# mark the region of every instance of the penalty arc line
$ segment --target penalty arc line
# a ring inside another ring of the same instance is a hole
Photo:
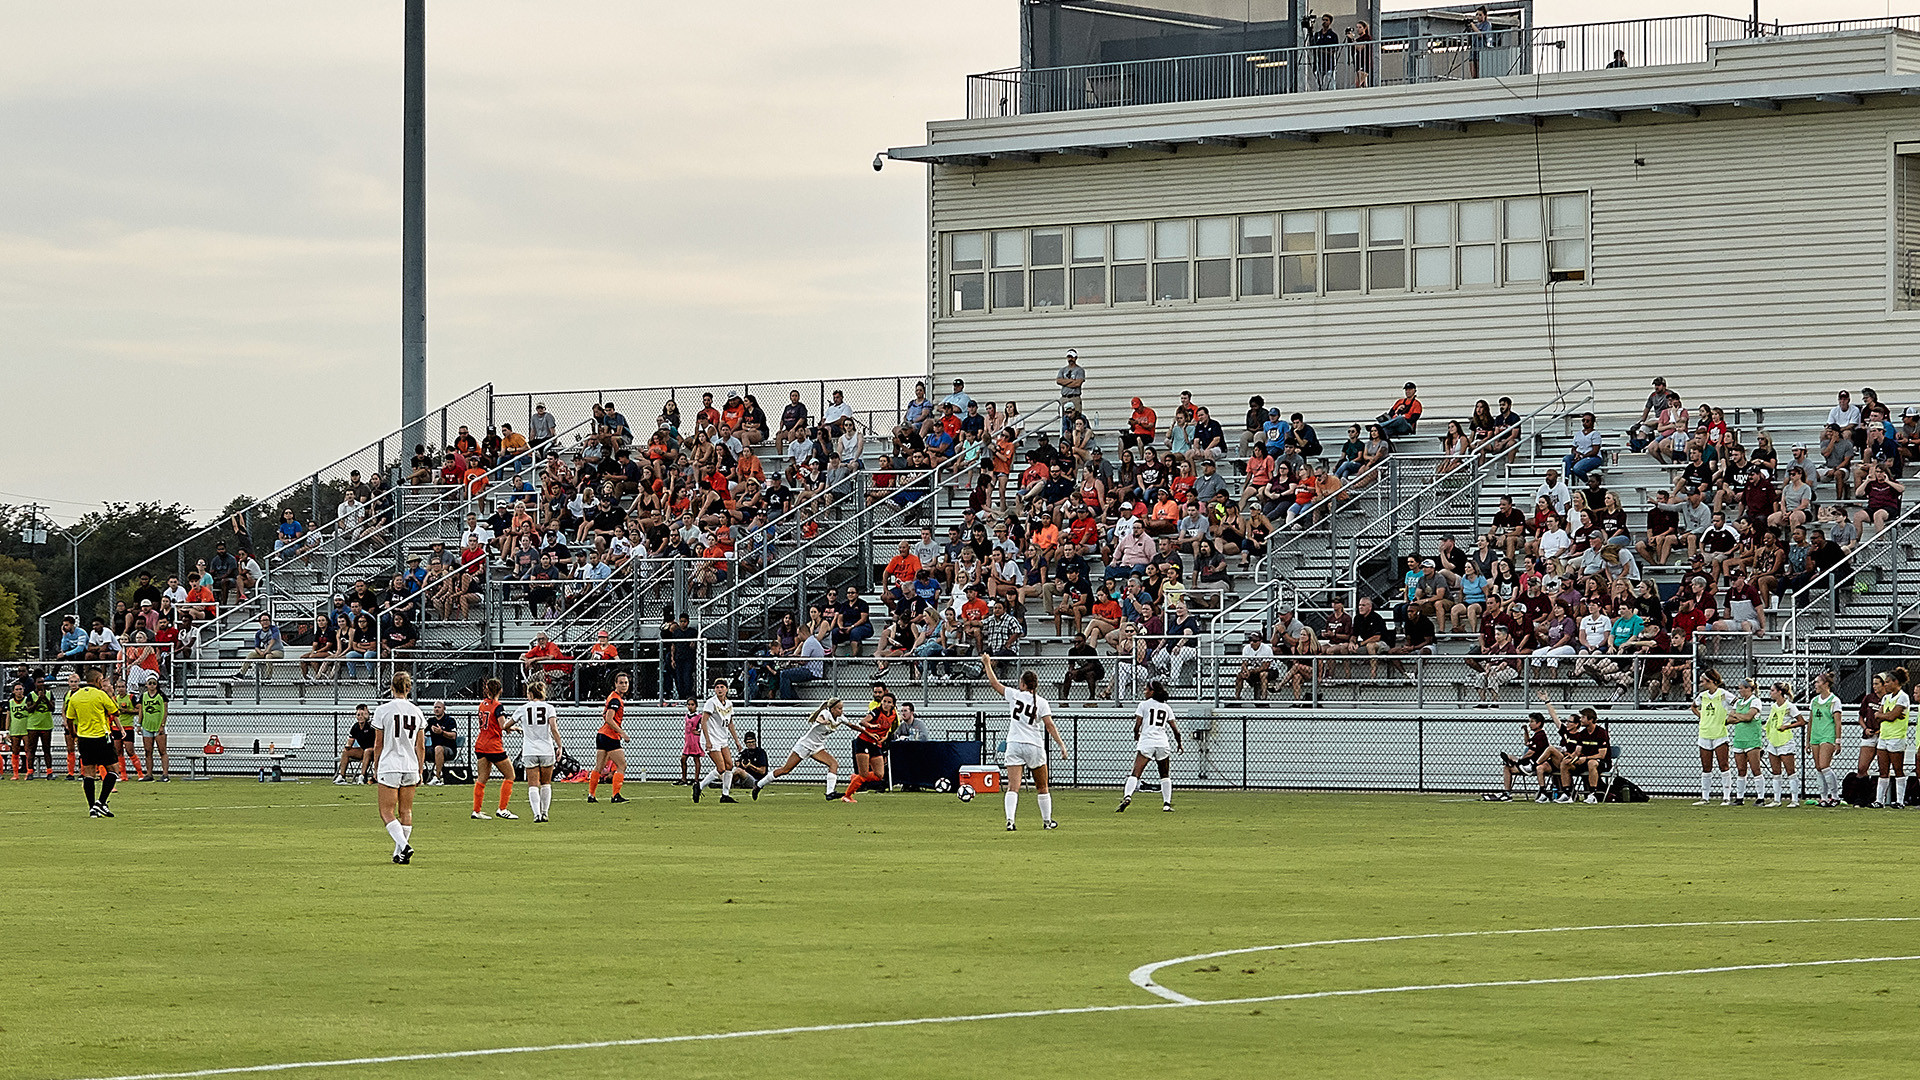
[[[1167,967],[1235,955],[1323,946],[1425,940],[1510,936],[1613,930],[1861,923],[1898,923],[1920,921],[1920,917],[1841,917],[1834,918],[1695,921],[1530,928],[1410,934],[1323,940],[1246,947],[1185,956],[1143,965],[1129,973],[1129,980],[1139,988],[1178,1004],[1208,1004],[1154,982],[1153,975]]]
[[[1689,975],[1918,961],[1920,954],[1739,965],[1632,973],[1460,983],[1418,984],[1401,986],[1303,992],[1205,1001],[1168,1001],[812,1025],[712,1033],[583,1042],[284,1063],[103,1077],[91,1080],[185,1080],[191,1078],[409,1062],[596,1049],[722,1041],[762,1037],[1076,1015],[1167,1010],[1447,990],[1538,986],[1637,980]]]

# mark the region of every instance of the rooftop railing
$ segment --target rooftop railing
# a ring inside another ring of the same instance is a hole
[[[1756,37],[1789,36],[1884,28],[1920,30],[1920,15],[1785,25],[1712,15],[1680,16],[1541,27],[1496,26],[1488,32],[1461,31],[1339,44],[1026,69],[1010,68],[968,76],[966,114],[969,119],[1136,105],[1514,77],[1706,62],[1709,43]]]

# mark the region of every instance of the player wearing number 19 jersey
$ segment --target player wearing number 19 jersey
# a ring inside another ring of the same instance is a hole
[[[426,727],[425,716],[408,698],[413,682],[407,672],[395,672],[390,683],[392,698],[374,711],[376,775],[380,815],[395,844],[392,860],[397,864],[409,863],[414,851],[411,843],[413,798],[420,781]]]
[[[1115,812],[1125,812],[1140,785],[1142,774],[1149,760],[1158,762],[1164,813],[1172,811],[1171,793],[1170,758],[1172,753],[1183,748],[1183,740],[1172,708],[1167,703],[1168,694],[1164,683],[1156,681],[1150,685],[1148,698],[1137,707],[1134,728],[1136,740],[1136,755],[1131,775],[1126,779],[1124,794]]]

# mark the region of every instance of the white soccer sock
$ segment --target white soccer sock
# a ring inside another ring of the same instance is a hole
[[[394,820],[386,823],[386,829],[394,841],[394,854],[399,854],[405,846],[406,840],[403,828],[398,821]]]
[[[1875,801],[1883,804],[1887,802],[1890,794],[1890,779],[1886,778],[1879,778],[1876,784],[1876,797]]]
[[[1137,791],[1140,785],[1140,781],[1139,777],[1130,775],[1125,781],[1124,790],[1124,798],[1131,798]]]
[[[1163,800],[1163,804],[1170,805],[1173,787],[1173,783],[1171,775],[1162,778],[1160,782],[1160,787]]]
[[[830,794],[837,790],[838,784],[838,776],[836,771],[830,770],[827,774],[825,784],[825,791]]]
[[[722,794],[726,796],[730,796],[734,775],[734,770],[729,769],[721,776],[722,788]]]
[[[1009,788],[1004,794],[1003,798],[1006,819],[1010,824],[1015,821],[1018,802],[1018,790]]]
[[[1717,786],[1723,800],[1730,801],[1732,797],[1733,775],[1723,769],[1716,769]]]
[[[1840,788],[1836,769],[1830,767],[1821,771],[1823,794],[1830,798],[1837,797]]]
[[[1749,776],[1745,773],[1736,773],[1736,798],[1743,799],[1747,797],[1749,786]]]
[[[1050,794],[1040,794],[1036,796],[1043,822],[1052,820],[1051,810],[1052,800]]]
[[[709,766],[699,783],[700,787],[707,787],[712,785],[714,781],[718,778],[719,772],[717,768]]]
[[[1799,803],[1801,796],[1801,789],[1800,774],[1796,772],[1786,776],[1785,781],[1788,792],[1788,796],[1792,802]]]
[[[403,825],[402,830],[404,843],[410,845],[410,840],[413,829],[412,825]]]
[[[754,790],[762,789],[771,780],[773,775],[771,769],[769,771],[756,779],[753,785]]]
[[[1906,794],[1908,779],[1904,776],[1894,779],[1895,804],[1904,806],[1906,802]]]
[[[1712,799],[1712,786],[1715,775],[1709,771],[1703,771],[1700,776],[1700,787],[1702,800],[1707,801]]]

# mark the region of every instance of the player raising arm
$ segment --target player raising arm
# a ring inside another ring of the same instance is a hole
[[[1137,706],[1134,727],[1136,753],[1132,772],[1125,783],[1125,791],[1115,812],[1125,812],[1140,784],[1142,774],[1149,760],[1158,762],[1164,812],[1172,812],[1170,764],[1170,754],[1183,750],[1183,738],[1178,728],[1174,712],[1167,703],[1168,693],[1164,683],[1156,680],[1149,685],[1148,697]]]
[[[1008,786],[1004,796],[1007,831],[1014,831],[1019,789],[1026,769],[1032,769],[1044,829],[1058,828],[1051,814],[1051,799],[1048,779],[1047,748],[1049,738],[1065,754],[1066,748],[1053,722],[1049,703],[1037,693],[1037,676],[1029,669],[1020,674],[1020,690],[1008,688],[997,678],[992,657],[984,653],[979,657],[991,689],[1008,701],[1009,727],[1003,762],[1008,769]]]
[[[702,706],[700,736],[702,749],[712,763],[710,771],[692,787],[693,802],[700,802],[702,789],[717,778],[722,786],[721,803],[735,803],[731,790],[735,767],[731,749],[740,743],[732,721],[733,705],[729,698],[729,685],[723,680],[716,680],[711,695]]]
[[[488,678],[484,685],[484,697],[478,707],[479,729],[474,748],[478,761],[474,786],[472,818],[484,820],[489,816],[483,811],[489,775],[496,770],[501,774],[501,788],[497,813],[500,818],[517,819],[508,808],[513,784],[513,771],[505,751],[502,722],[503,705],[499,698],[503,686],[497,678]]]
[[[390,680],[391,698],[374,712],[376,776],[379,810],[387,831],[395,843],[392,861],[397,864],[409,863],[414,852],[411,842],[413,797],[420,782],[427,720],[418,707],[408,699],[413,684],[409,672],[395,672]]]
[[[523,742],[522,761],[530,808],[536,823],[547,823],[552,799],[552,775],[561,750],[557,710],[546,701],[547,687],[543,681],[533,681],[526,686],[529,701],[517,709],[507,723],[505,731],[521,731]]]
[[[828,739],[838,726],[853,726],[843,720],[843,701],[836,697],[822,703],[809,718],[807,730],[794,745],[786,762],[768,773],[756,782],[755,795],[775,778],[788,774],[804,760],[811,759],[822,763],[828,770],[825,791],[826,799],[837,798],[837,761],[826,748]]]

